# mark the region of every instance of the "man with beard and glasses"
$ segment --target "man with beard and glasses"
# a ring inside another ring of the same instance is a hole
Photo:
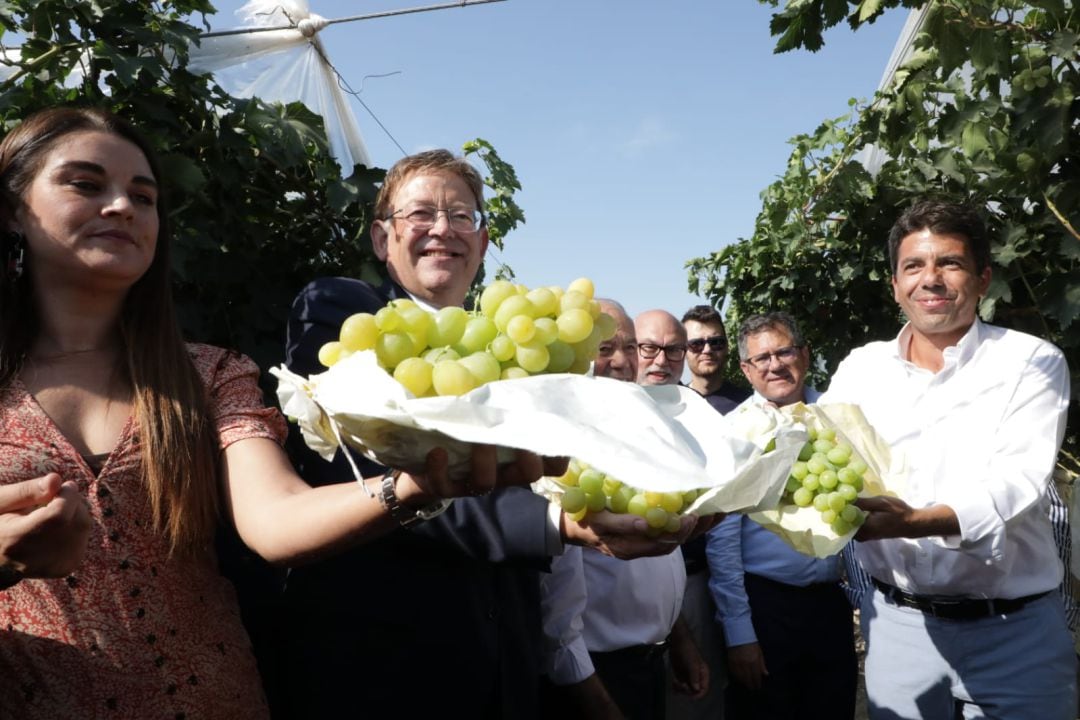
[[[729,345],[722,318],[716,309],[708,305],[698,305],[687,310],[682,319],[687,335],[687,364],[691,374],[689,386],[700,394],[720,413],[727,413],[751,395],[750,391],[725,380],[725,367],[728,359]]]

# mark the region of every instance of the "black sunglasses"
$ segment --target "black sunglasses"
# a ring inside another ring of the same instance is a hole
[[[695,354],[701,354],[704,350],[707,344],[711,351],[720,351],[728,348],[728,339],[724,336],[716,335],[705,338],[698,338],[692,339],[687,342],[688,349]]]

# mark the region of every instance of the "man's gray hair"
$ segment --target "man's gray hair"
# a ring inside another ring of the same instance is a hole
[[[737,342],[740,360],[746,360],[748,355],[748,338],[752,336],[767,330],[781,330],[787,333],[791,337],[793,344],[800,347],[805,345],[805,339],[795,319],[787,313],[782,311],[775,311],[767,313],[751,315],[742,322],[738,331]]]

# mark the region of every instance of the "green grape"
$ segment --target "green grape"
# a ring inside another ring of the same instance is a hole
[[[575,353],[574,359],[570,366],[564,371],[568,373],[583,375],[590,371],[592,364],[592,360],[585,356],[580,356]]]
[[[831,524],[838,516],[837,512],[829,508],[821,511],[821,517],[822,521],[826,524]]]
[[[838,480],[841,484],[852,485],[859,480],[859,476],[849,467],[844,467],[837,471]]]
[[[546,346],[549,353],[549,360],[547,368],[547,372],[552,373],[561,373],[569,370],[575,359],[575,354],[573,348],[569,345],[557,340]]]
[[[841,512],[848,502],[837,492],[833,492],[828,495],[829,503],[829,507],[837,513]]]
[[[817,438],[831,441],[835,441],[836,437],[836,431],[831,428],[823,428],[817,432]]]
[[[577,486],[579,477],[582,469],[579,463],[575,460],[571,460],[565,473],[557,479],[557,482],[565,486]]]
[[[403,324],[405,330],[411,334],[415,333],[423,335],[425,344],[428,331],[433,323],[433,316],[421,308],[415,305],[411,305],[403,308],[399,307],[398,312],[401,317]]]
[[[813,474],[819,475],[829,468],[824,456],[819,453],[815,453],[806,461],[808,471]]]
[[[542,345],[537,346],[533,345],[518,345],[515,354],[515,358],[519,366],[530,374],[537,374],[543,372],[549,364],[550,356],[548,349]]]
[[[393,377],[410,392],[416,397],[421,397],[428,393],[432,386],[432,365],[422,358],[416,357],[408,357],[401,361],[394,370]]]
[[[863,491],[864,483],[862,477],[856,477],[855,481],[849,484],[856,490],[857,493]]]
[[[493,319],[497,310],[503,301],[509,297],[517,295],[517,290],[513,284],[505,280],[497,280],[485,288],[481,295],[480,302],[480,308],[483,315]]]
[[[603,493],[604,474],[593,468],[590,468],[581,472],[578,481],[579,486],[587,493]]]
[[[558,328],[558,339],[571,344],[580,342],[589,337],[594,325],[592,317],[584,309],[570,309],[560,314],[556,320]]]
[[[688,491],[684,491],[683,494],[684,506],[688,506],[692,504],[700,495],[704,491],[696,490],[690,490]]]
[[[843,467],[847,465],[851,459],[852,451],[851,447],[846,445],[838,445],[827,452],[827,458],[829,462],[838,467]]]
[[[836,472],[832,470],[824,470],[819,476],[820,486],[827,490],[832,490],[836,488],[838,483],[838,477]]]
[[[855,457],[850,460],[847,467],[853,471],[857,476],[862,477],[867,472],[868,468],[867,464],[860,457]]]
[[[520,295],[515,295],[506,299],[499,307],[493,319],[499,331],[506,332],[508,324],[512,318],[521,315],[525,315],[531,318],[536,317],[535,309],[531,302],[525,297]]]
[[[612,316],[602,312],[595,320],[594,326],[599,329],[599,332],[601,341],[609,340],[614,337],[617,331],[617,324],[615,320]]]
[[[818,432],[815,428],[811,427],[807,427],[808,439],[808,443],[812,445],[813,442],[818,439]]]
[[[460,307],[445,307],[436,312],[428,329],[428,345],[432,347],[451,346],[457,344],[461,338],[469,318],[468,313]]]
[[[570,520],[576,522],[584,518],[588,511],[587,507],[582,507],[580,510],[574,513],[569,513],[565,516]]]
[[[798,479],[793,476],[789,476],[786,482],[785,488],[785,492],[791,493],[802,486],[802,481]]]
[[[803,445],[798,456],[798,460],[804,462],[809,461],[812,456],[814,452],[812,443],[808,442]]]
[[[322,345],[318,352],[318,359],[321,364],[326,367],[331,367],[339,360],[340,354],[343,348],[339,341],[331,341]]]
[[[379,332],[374,315],[367,313],[358,313],[348,317],[342,324],[339,334],[339,339],[343,347],[353,352],[357,352],[374,348]]]
[[[519,345],[523,345],[532,341],[536,334],[536,329],[533,319],[525,315],[518,315],[509,321],[506,328],[506,335],[515,343]]]
[[[589,302],[590,298],[577,291],[573,291],[567,290],[560,299],[560,313],[564,313],[571,309],[580,309],[588,312]]]
[[[861,512],[859,508],[853,505],[849,505],[841,511],[840,516],[843,519],[854,526],[857,522],[861,514]]]
[[[662,528],[666,525],[668,517],[668,512],[660,507],[649,507],[646,512],[644,517],[649,527],[658,529]]]
[[[607,499],[603,492],[598,492],[592,493],[586,492],[586,506],[590,512],[598,512],[604,510],[606,506]]]
[[[813,498],[813,506],[817,511],[822,512],[830,509],[828,499],[828,495],[819,493]]]
[[[413,354],[418,355],[426,349],[428,344],[426,332],[422,333],[417,332],[405,331],[412,341],[413,345]]]
[[[377,311],[375,315],[375,323],[379,330],[384,333],[394,332],[403,326],[403,321],[399,312],[393,306],[385,306]]]
[[[614,494],[623,486],[622,482],[609,476],[606,476],[603,482],[603,492],[609,496]]]
[[[681,518],[676,514],[670,514],[664,527],[664,531],[668,533],[677,533],[681,528]]]
[[[558,337],[558,327],[556,321],[549,317],[542,317],[534,320],[534,327],[537,341],[545,345],[551,345]]]
[[[476,379],[478,386],[500,379],[501,368],[497,359],[487,351],[480,351],[463,358],[459,361]]]
[[[842,496],[847,502],[852,502],[858,497],[858,493],[852,485],[848,484],[841,484],[837,488],[836,492]]]
[[[830,440],[818,437],[820,438],[812,444],[816,454],[817,453],[826,454],[835,448],[835,443]]]
[[[683,508],[683,502],[682,495],[677,492],[667,492],[663,494],[660,506],[669,513],[677,513]]]
[[[492,320],[484,316],[477,316],[469,318],[458,344],[466,350],[465,355],[485,350],[498,334],[498,330]]]
[[[627,513],[643,517],[650,508],[643,493],[637,493],[631,497],[631,498],[628,502]]]
[[[646,501],[649,507],[660,507],[663,499],[663,493],[652,491],[645,491],[644,494]]]
[[[810,472],[805,462],[801,461],[798,461],[793,464],[790,472],[791,476],[798,480],[802,480]]]
[[[504,380],[517,379],[529,377],[529,373],[521,367],[515,366],[503,368],[499,379]]]
[[[375,346],[376,356],[380,365],[387,369],[393,369],[403,360],[414,355],[413,341],[407,333],[401,332],[386,332],[379,336]]]
[[[795,491],[792,498],[795,505],[802,507],[807,507],[812,503],[813,497],[813,492],[804,487],[802,487]]]
[[[830,525],[832,531],[839,536],[843,536],[852,530],[852,524],[846,521],[842,518],[838,516]]]
[[[586,507],[586,495],[579,487],[569,487],[563,492],[560,503],[563,510],[568,513],[575,513]]]
[[[510,338],[504,334],[498,334],[492,341],[488,350],[498,361],[503,362],[509,360],[515,356],[516,346]]]
[[[526,296],[536,309],[537,317],[543,317],[556,314],[559,308],[559,301],[555,294],[548,288],[537,288],[528,292]]]
[[[608,495],[607,504],[607,508],[614,513],[627,513],[629,500],[633,495],[632,489],[626,488],[620,488],[613,493]],[[624,489],[628,492],[623,492]]]
[[[809,473],[801,482],[801,487],[811,492],[817,491],[820,486],[821,488],[820,476],[812,473]]]
[[[423,354],[423,358],[433,365],[443,360],[459,360],[461,357],[459,353],[451,348],[447,347],[433,347]]]
[[[588,278],[583,277],[573,280],[567,287],[567,292],[576,292],[591,300],[594,296],[594,283]]]
[[[476,387],[476,379],[472,374],[460,361],[452,360],[442,360],[435,364],[433,370],[433,387],[439,396],[462,395],[470,391]]]

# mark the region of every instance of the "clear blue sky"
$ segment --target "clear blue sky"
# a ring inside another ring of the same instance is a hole
[[[845,23],[829,32],[823,50],[775,55],[768,29],[772,9],[753,0],[509,0],[499,3],[329,26],[321,33],[330,59],[407,152],[442,146],[456,150],[476,136],[486,139],[515,167],[524,189],[517,197],[528,222],[507,238],[507,249],[497,257],[514,269],[520,282],[532,286],[567,283],[581,274],[593,278],[599,294],[620,300],[632,314],[659,306],[677,315],[703,299],[688,294],[684,263],[750,234],[761,205],[759,193],[782,172],[789,155],[788,139],[848,110],[848,98],[869,98],[876,88],[907,13],[895,10],[854,34]],[[312,11],[331,19],[429,3],[406,1],[309,0]],[[354,109],[375,165],[388,168],[402,153],[357,102]],[[217,0],[218,14],[208,18],[215,31],[235,27],[242,0]]]

